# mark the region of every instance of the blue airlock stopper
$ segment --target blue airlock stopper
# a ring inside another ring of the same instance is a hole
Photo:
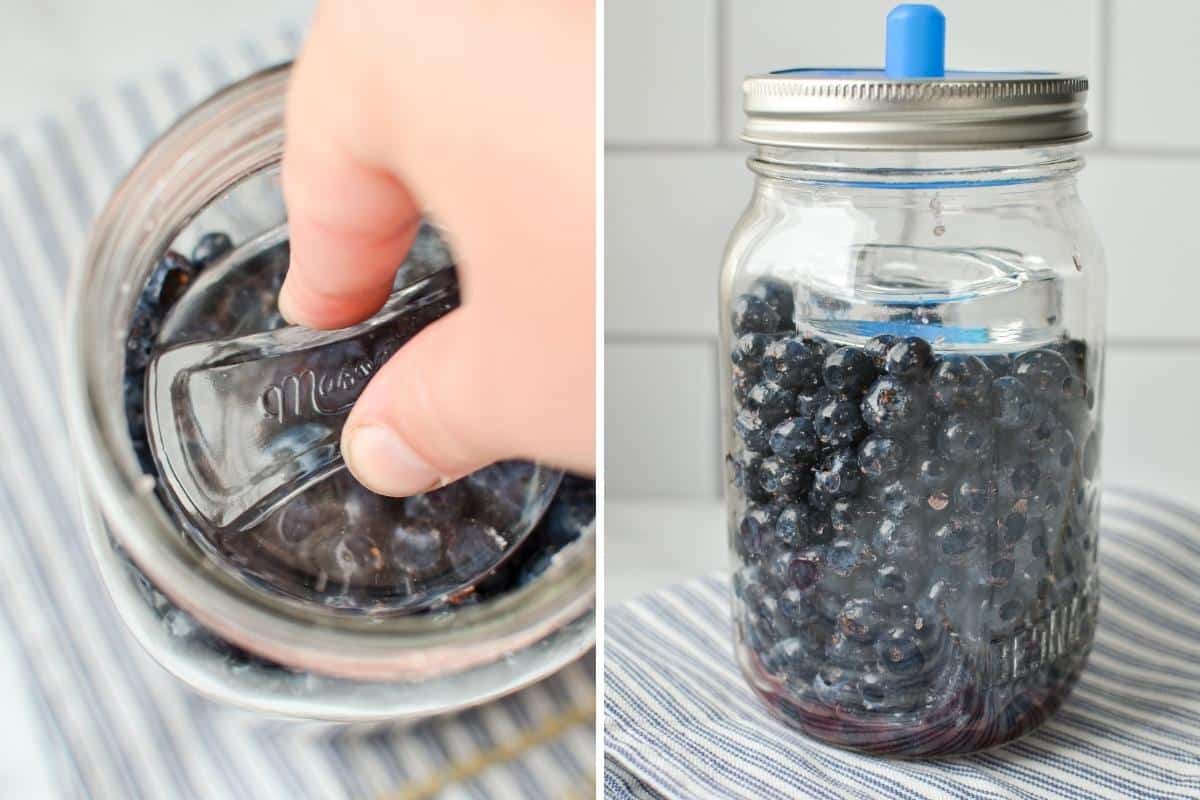
[[[935,6],[926,4],[902,4],[895,7],[887,16],[886,31],[886,76],[893,78],[945,77],[945,17]]]

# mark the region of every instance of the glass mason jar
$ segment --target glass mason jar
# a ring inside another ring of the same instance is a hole
[[[156,141],[119,186],[96,223],[85,261],[73,277],[69,301],[66,363],[67,413],[78,455],[88,538],[113,602],[139,642],[168,670],[210,697],[259,711],[326,720],[353,721],[417,718],[470,706],[515,690],[552,673],[588,650],[594,641],[594,524],[576,524],[570,537],[535,531],[525,543],[541,536],[540,551],[515,551],[489,586],[476,586],[472,604],[457,601],[420,614],[378,614],[285,596],[220,566],[212,553],[185,534],[164,504],[141,443],[133,435],[125,382],[139,295],[167,251],[194,252],[214,243],[203,234],[220,231],[227,247],[287,237],[279,178],[287,65],[260,72],[201,103]],[[287,258],[271,265],[270,250],[258,266],[277,281]]]
[[[1085,79],[1047,74],[962,74],[931,80],[893,80],[868,71],[798,72],[750,77],[744,87],[754,195],[729,240],[720,281],[722,407],[736,650],[745,678],[778,717],[825,742],[868,752],[912,756],[969,752],[1006,742],[1035,728],[1060,706],[1077,679],[1091,646],[1097,609],[1096,563],[1106,274],[1101,246],[1077,194],[1076,177],[1084,162],[1075,144],[1086,138]]]

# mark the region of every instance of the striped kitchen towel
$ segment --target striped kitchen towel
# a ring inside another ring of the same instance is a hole
[[[91,220],[149,140],[198,100],[250,72],[290,58],[300,38],[294,28],[204,54],[194,63],[100,93],[20,131],[0,135],[0,451],[0,702],[5,710],[5,745],[0,750],[0,797],[184,800],[219,798],[538,798],[591,797],[594,750],[595,674],[591,655],[537,686],[484,708],[407,727],[345,728],[275,723],[214,704],[191,693],[147,657],[118,620],[90,560],[79,517],[70,448],[59,407],[58,349],[64,288],[69,267],[79,259]]]
[[[724,576],[699,579],[634,601],[607,614],[605,664],[605,796],[611,798],[918,798],[1173,798],[1200,798],[1200,513],[1167,499],[1121,489],[1105,494],[1100,549],[1102,598],[1095,645],[1082,678],[1065,706],[1037,732],[1005,747],[970,756],[921,762],[870,758],[820,744],[774,720],[747,687],[732,657],[728,580]]]

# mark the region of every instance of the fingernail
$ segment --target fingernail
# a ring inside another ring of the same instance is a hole
[[[442,484],[440,474],[419,456],[402,438],[389,428],[375,425],[364,425],[347,432],[343,442],[343,455],[351,472],[357,480],[373,492],[389,496],[408,496],[428,491]]]

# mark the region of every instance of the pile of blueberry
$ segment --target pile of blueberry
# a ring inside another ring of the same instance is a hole
[[[593,525],[595,517],[595,485],[594,480],[568,474],[563,479],[545,515],[527,538],[510,557],[473,588],[472,592],[425,613],[442,615],[453,614],[457,608],[482,602],[529,584],[547,569],[557,553],[580,537]],[[260,657],[239,647],[206,628],[189,613],[176,605],[113,542],[113,546],[123,557],[129,579],[168,637],[178,642],[180,647],[214,661],[238,680],[253,683],[258,690],[300,696],[310,694],[324,682],[336,679],[297,670]]]
[[[1068,338],[1018,352],[973,355],[912,336],[881,335],[854,345],[797,332],[791,286],[762,277],[732,303],[732,346],[731,535],[739,566],[733,580],[740,661],[753,686],[781,717],[832,743],[880,753],[925,755],[972,751],[1010,740],[1040,724],[1069,693],[1090,645],[1094,614],[1099,442],[1094,388],[1098,367],[1083,341]]]
[[[198,532],[180,524],[245,579],[268,590],[353,613],[392,613],[402,610],[405,597],[429,593],[430,586],[460,584],[466,575],[475,580],[431,606],[411,609],[418,613],[443,614],[525,585],[543,572],[556,554],[591,524],[595,513],[594,481],[567,475],[537,527],[514,549],[496,531],[510,529],[524,510],[533,464],[513,461],[498,463],[432,493],[399,500],[374,495],[341,470],[294,498],[249,531]],[[150,274],[134,310],[127,339],[125,402],[131,440],[144,473],[158,476],[145,427],[145,378],[167,313],[202,271],[232,250],[232,241],[223,233],[210,233],[200,239],[190,258],[168,250]],[[242,268],[212,313],[182,333],[185,338],[256,333],[284,326],[275,301],[288,262],[287,242],[258,254]],[[199,642],[214,638],[152,587],[136,567],[129,567],[171,634]],[[422,235],[413,247],[430,252],[433,245]],[[423,276],[408,270],[399,279],[404,284]]]

